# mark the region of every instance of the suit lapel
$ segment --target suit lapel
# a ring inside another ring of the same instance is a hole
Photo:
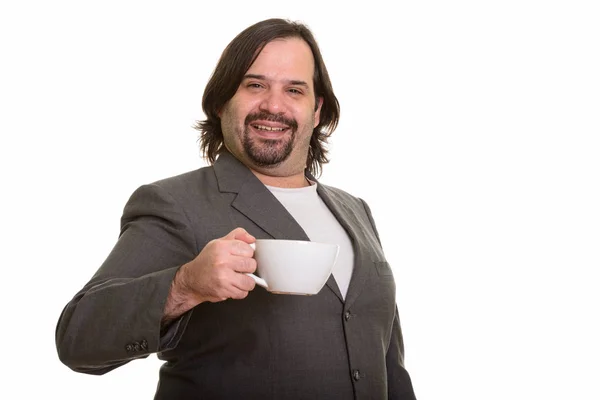
[[[276,239],[301,240],[310,240],[305,232],[284,207],[266,187],[256,178],[257,183],[248,181],[241,188],[232,205],[235,208],[259,226],[266,232]]]
[[[215,163],[214,168],[218,183],[220,192],[238,193],[230,205],[243,214],[273,238],[278,239],[301,240],[309,240],[307,235],[285,208],[255,175],[243,164],[227,151],[220,155]]]
[[[357,219],[355,214],[335,192],[322,185],[319,185],[318,192],[322,199],[344,228],[348,234],[352,242],[354,253],[354,266],[345,301],[345,309],[348,309],[359,296],[369,278],[372,268],[369,268],[372,264],[369,254],[366,250],[368,247],[361,232],[364,227]],[[342,298],[336,284],[335,286],[339,297]],[[334,278],[330,276],[330,281]]]

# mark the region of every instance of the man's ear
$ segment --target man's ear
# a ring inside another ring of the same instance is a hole
[[[320,121],[320,114],[323,102],[323,98],[322,97],[318,97],[315,106],[315,114],[314,118],[315,122],[314,126],[315,128],[319,125]]]
[[[316,111],[321,107],[323,102],[323,98],[322,97],[318,97],[316,98],[315,107],[315,111]]]

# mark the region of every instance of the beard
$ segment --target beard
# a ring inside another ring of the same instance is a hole
[[[296,121],[279,115],[262,112],[248,115],[245,120],[245,125],[242,141],[243,148],[246,155],[256,166],[265,167],[274,167],[288,159],[294,147],[298,125]],[[289,134],[279,139],[252,138],[250,134],[250,123],[256,120],[265,120],[283,123],[289,127]]]

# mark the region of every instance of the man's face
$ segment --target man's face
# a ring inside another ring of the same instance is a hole
[[[300,173],[304,170],[313,129],[318,125],[321,102],[315,111],[315,96],[313,84],[314,60],[309,46],[303,40],[296,38],[274,40],[267,44],[246,73],[234,96],[226,103],[220,113],[222,130],[226,147],[240,160],[253,169],[274,176],[287,176]]]

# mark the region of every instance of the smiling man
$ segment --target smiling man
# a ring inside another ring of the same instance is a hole
[[[220,115],[221,119],[225,146],[233,155],[257,173],[261,180],[266,179],[265,184],[288,187],[307,186],[304,176],[312,132],[318,124],[322,100],[316,97],[312,80],[315,69],[311,49],[304,40],[298,38],[274,39],[266,44],[245,75],[236,93],[225,105]]]
[[[316,41],[306,25],[271,18],[243,30],[225,49],[204,92],[203,107],[206,119],[198,123],[202,153],[212,165],[137,188],[124,208],[120,238],[98,271],[65,307],[57,324],[56,343],[60,360],[75,371],[99,375],[154,352],[163,360],[155,399],[415,399],[410,377],[405,368],[403,343],[395,297],[393,273],[385,258],[370,210],[364,201],[341,190],[321,184],[316,177],[328,159],[325,145],[338,123],[339,106]],[[305,240],[337,244],[341,251],[327,283],[316,296],[299,296],[269,293],[247,275],[257,270],[251,245],[258,238]]]

